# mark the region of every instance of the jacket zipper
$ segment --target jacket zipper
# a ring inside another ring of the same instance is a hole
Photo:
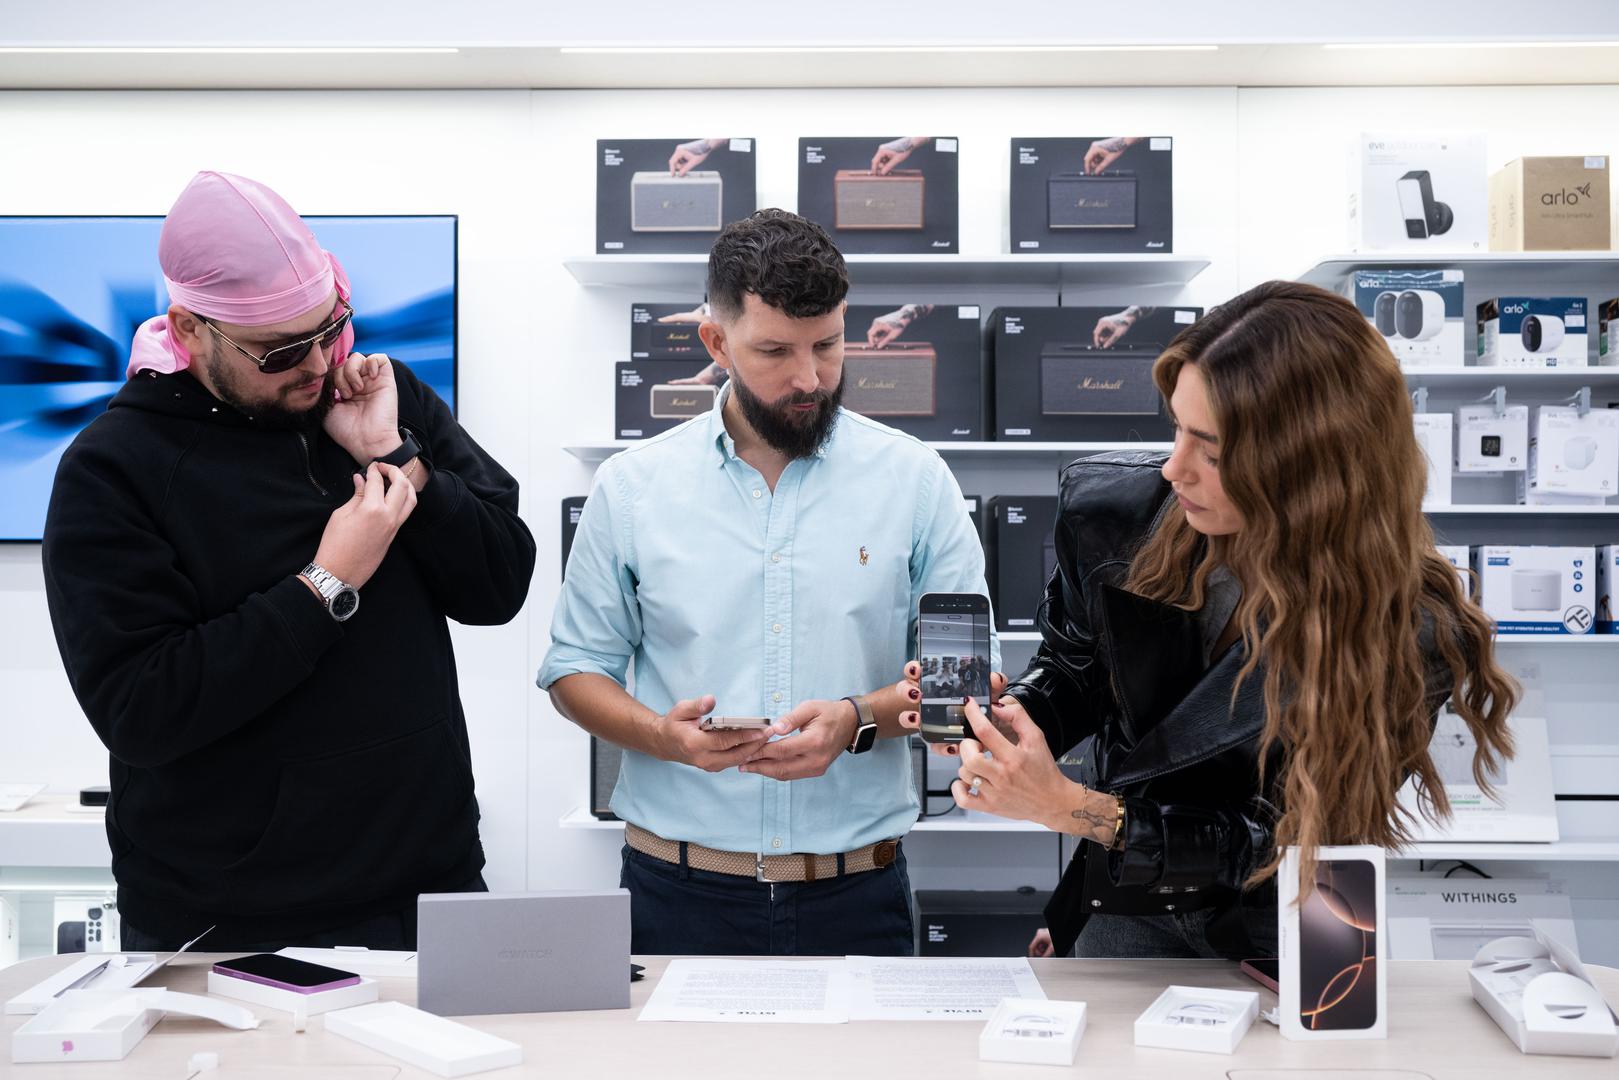
[[[305,465],[306,477],[314,488],[324,497],[329,497],[329,492],[313,477],[311,456],[306,436],[301,432],[295,432],[296,436],[300,444],[302,451]]]

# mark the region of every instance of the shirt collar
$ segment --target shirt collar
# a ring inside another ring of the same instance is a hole
[[[716,464],[720,466],[737,457],[735,441],[726,428],[723,417],[723,411],[732,389],[732,380],[728,379],[721,387],[706,420],[708,444],[714,448],[716,455]],[[825,459],[832,445],[845,423],[845,411],[840,405],[837,419],[827,437],[812,455],[817,459]]]

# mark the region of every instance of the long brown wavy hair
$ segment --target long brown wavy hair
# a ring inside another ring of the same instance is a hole
[[[1405,776],[1416,776],[1420,811],[1437,821],[1450,816],[1449,802],[1429,749],[1432,715],[1425,695],[1425,623],[1451,672],[1454,706],[1477,742],[1472,775],[1482,788],[1513,748],[1505,720],[1517,699],[1518,685],[1494,662],[1492,622],[1462,588],[1456,568],[1439,555],[1422,506],[1427,470],[1413,430],[1411,403],[1402,373],[1388,346],[1349,300],[1298,282],[1267,282],[1229,301],[1178,335],[1154,365],[1154,381],[1167,402],[1187,365],[1201,373],[1218,430],[1220,483],[1244,524],[1237,535],[1207,537],[1193,528],[1177,503],[1133,557],[1126,588],[1193,611],[1202,608],[1210,572],[1223,563],[1244,588],[1235,616],[1248,655],[1237,684],[1262,668],[1265,721],[1259,749],[1261,791],[1269,754],[1280,746],[1280,815],[1273,828],[1277,848],[1248,881],[1251,887],[1276,872],[1283,845],[1301,847],[1301,882],[1314,881],[1315,848],[1325,844],[1371,844],[1396,849],[1410,842],[1415,819],[1396,799]]]

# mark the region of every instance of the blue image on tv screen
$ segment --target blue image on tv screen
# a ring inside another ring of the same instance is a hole
[[[39,540],[58,458],[81,429],[103,411],[123,382],[133,334],[141,322],[168,309],[168,296],[156,255],[161,217],[0,217],[0,540]],[[456,383],[456,216],[311,216],[305,218],[324,248],[336,255],[350,278],[357,350],[401,359],[454,410]]]

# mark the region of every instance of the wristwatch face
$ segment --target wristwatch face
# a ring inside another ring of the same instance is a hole
[[[858,728],[852,745],[848,748],[851,753],[863,753],[869,751],[876,741],[877,729],[875,724],[867,724]]]
[[[345,620],[351,616],[357,609],[359,601],[357,592],[351,589],[343,589],[335,594],[330,603],[330,611],[333,617],[340,621]]]

